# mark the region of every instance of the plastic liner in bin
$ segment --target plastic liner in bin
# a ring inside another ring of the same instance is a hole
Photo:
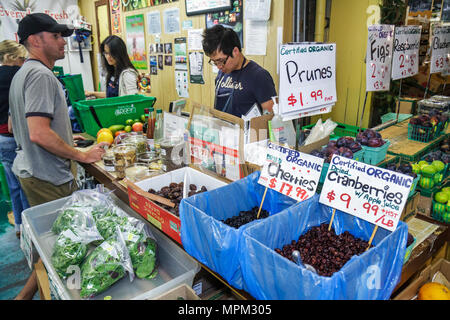
[[[293,206],[284,211],[246,229],[243,234],[239,259],[241,264],[245,290],[257,299],[295,300],[385,300],[389,298],[400,279],[403,262],[405,256],[408,227],[404,222],[400,221],[395,231],[391,232],[379,227],[371,244],[375,246],[358,256],[354,256],[338,271],[330,277],[320,276],[298,265],[275,252],[275,248],[281,248],[293,240],[297,241],[299,237],[313,227],[330,221],[333,209],[319,203],[319,196],[315,194],[313,198]],[[337,235],[347,231],[357,238],[368,241],[374,229],[374,225],[368,222],[340,211],[336,210],[333,227]]]
[[[263,220],[253,221],[236,229],[227,225],[220,221],[238,215],[240,211],[246,211],[260,205],[265,189],[263,185],[257,183],[261,172],[257,171],[249,176],[225,186],[184,199],[180,203],[181,239],[184,249],[192,256],[212,270],[220,274],[229,284],[238,289],[243,289],[242,273],[240,269],[239,260],[240,242],[242,233],[246,228]],[[263,207],[263,209],[274,215],[295,204],[295,200],[268,188]]]

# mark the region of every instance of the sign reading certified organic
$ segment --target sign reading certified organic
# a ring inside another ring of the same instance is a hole
[[[357,217],[370,222],[378,226],[391,231],[395,230],[407,200],[413,180],[410,176],[399,173],[335,155],[331,159],[330,165],[323,186],[320,196],[319,202]]]
[[[430,73],[446,72],[448,73],[450,69],[450,26],[436,26],[432,28],[431,57],[431,62]]]
[[[324,160],[320,158],[294,150],[269,142],[267,152],[266,161],[261,173],[258,183],[266,187],[274,190],[298,201],[303,201],[314,196],[316,190],[318,185]]]
[[[372,25],[368,27],[368,38],[366,56],[366,91],[388,91],[390,87],[392,54],[393,48],[394,25]]]
[[[336,43],[320,44],[301,44],[285,44],[280,47],[280,81],[279,96],[280,114],[291,114],[295,112],[303,112],[315,109],[319,106],[329,105],[337,101],[336,88]]]
[[[419,61],[419,52],[421,33],[422,26],[404,26],[395,28],[394,49],[392,65],[392,79],[394,80],[401,79],[413,76],[418,73]]]

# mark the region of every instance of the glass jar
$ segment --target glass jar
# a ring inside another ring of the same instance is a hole
[[[171,137],[173,138],[167,138],[160,141],[160,150],[161,157],[163,164],[163,170],[167,172],[183,167],[184,163],[184,150],[185,144],[183,138],[177,138]]]
[[[125,168],[135,163],[136,157],[136,148],[134,145],[126,144],[122,144],[113,148],[115,162],[114,163],[115,170],[118,178],[121,179],[125,178]]]
[[[150,152],[146,152],[137,154],[137,162],[146,163],[149,167],[152,162],[159,160],[159,157],[157,157],[156,152],[152,151],[148,151]]]
[[[143,153],[148,151],[147,148],[147,137],[141,134],[137,134],[139,135],[131,135],[127,137],[123,140],[123,143],[127,144],[131,144],[135,145],[137,154],[138,153]]]
[[[102,159],[104,166],[105,171],[110,172],[115,171],[115,165],[114,167],[115,159],[114,153],[112,148],[108,148],[105,153],[102,157]]]
[[[148,168],[147,164],[138,162],[128,166],[125,170],[125,177],[129,180],[133,182],[139,181],[147,178],[152,176],[152,172]]]

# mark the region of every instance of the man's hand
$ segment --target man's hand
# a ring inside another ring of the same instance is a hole
[[[73,135],[74,143],[75,148],[77,145],[76,141],[82,140],[86,140],[83,136],[79,135]]]
[[[84,152],[84,156],[80,161],[80,162],[87,163],[93,163],[101,160],[104,153],[105,153],[105,149],[104,147],[110,145],[106,142],[102,142],[94,146],[88,151]]]

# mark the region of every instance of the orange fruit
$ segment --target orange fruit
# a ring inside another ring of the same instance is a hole
[[[112,133],[104,131],[104,132],[99,133],[97,137],[97,143],[104,142],[108,142],[106,143],[112,144],[114,140]]]
[[[431,282],[424,284],[419,290],[418,296],[418,300],[450,300],[450,290],[445,286],[439,283],[435,282]]]
[[[116,138],[119,134],[123,133],[126,133],[126,131],[122,130],[118,130],[120,131],[116,131],[115,136]]]
[[[143,130],[143,124],[140,122],[135,122],[132,126],[132,130],[135,132],[142,132]]]
[[[100,133],[104,132],[108,132],[112,135],[113,135],[111,130],[107,128],[104,128],[100,129],[97,133],[97,137],[98,137]]]

